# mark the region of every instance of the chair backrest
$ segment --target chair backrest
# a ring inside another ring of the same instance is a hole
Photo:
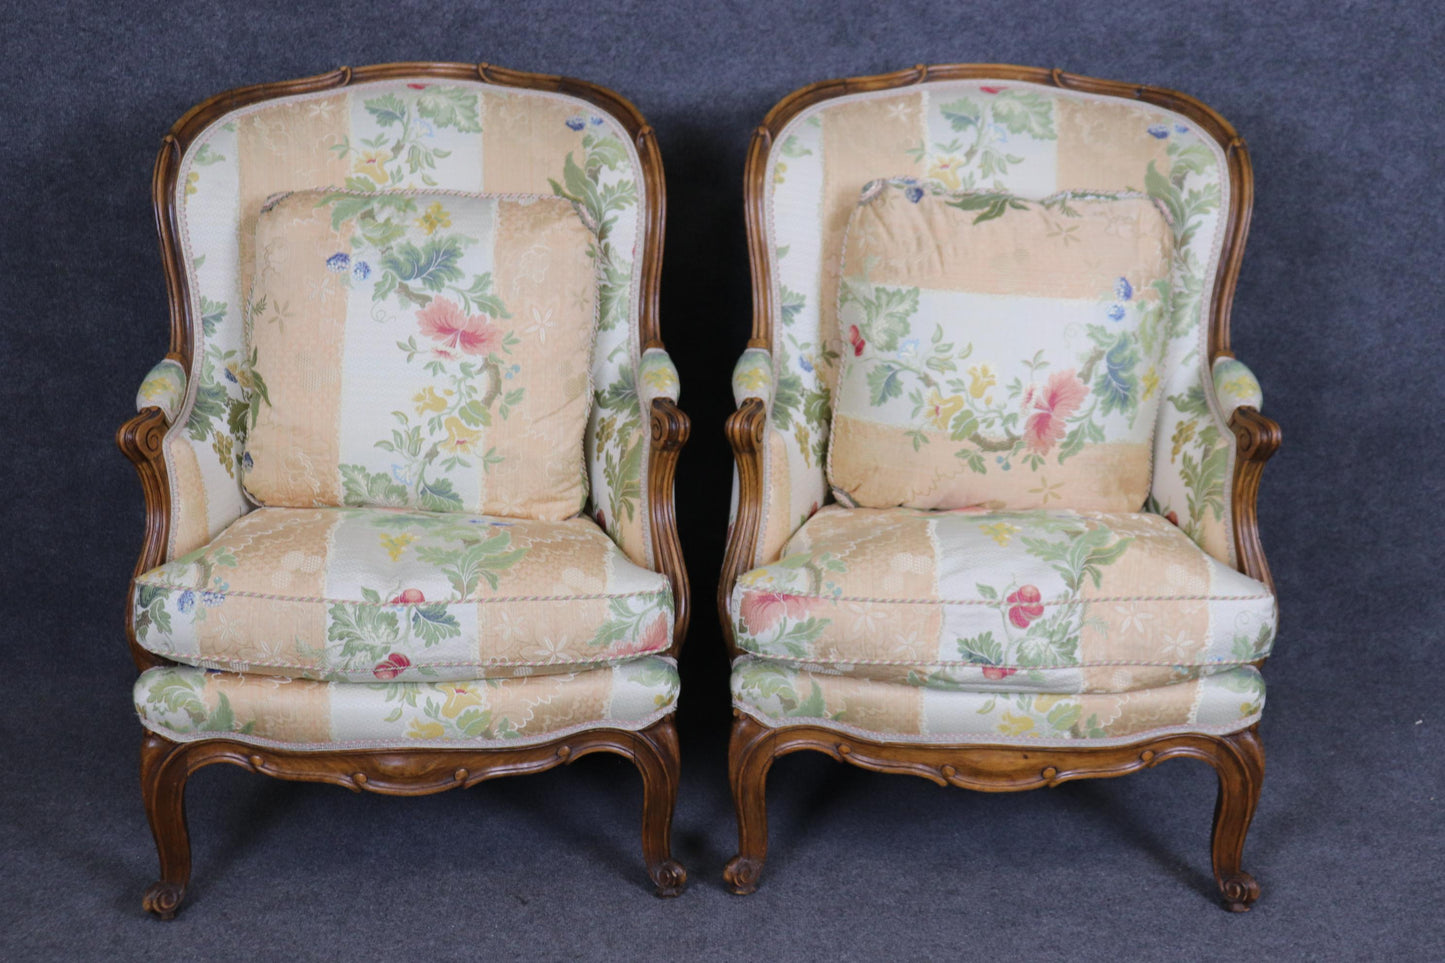
[[[1228,314],[1252,198],[1248,157],[1232,128],[1208,107],[1182,94],[1030,68],[990,65],[955,65],[816,84],[780,101],[754,139],[746,179],[750,241],[755,272],[753,346],[771,349],[774,386],[764,458],[764,522],[756,560],[771,560],[800,523],[829,499],[825,462],[831,400],[841,350],[837,306],[845,227],[864,185],[877,178],[911,177],[943,188],[999,191],[1036,199],[1067,190],[1148,193],[1166,210],[1174,236],[1171,307],[1158,383],[1143,386],[1163,397],[1153,435],[1154,455],[1149,509],[1170,517],[1212,555],[1234,562],[1229,503],[1234,441],[1213,391],[1209,365],[1228,350]]]
[[[636,377],[643,351],[658,344],[657,301],[664,199],[661,164],[652,132],[631,104],[607,90],[582,82],[471,64],[391,64],[236,90],[212,98],[187,113],[168,134],[156,166],[153,190],[172,300],[172,354],[189,372],[188,398],[163,446],[172,493],[167,558],[198,547],[250,508],[240,483],[247,371],[243,308],[251,280],[256,219],[267,198],[282,192],[332,187],[366,191],[412,189],[445,191],[561,195],[599,240],[591,252],[599,279],[598,331],[592,360],[593,406],[586,437],[590,511],[632,559],[653,566],[647,505],[648,421],[637,396]],[[516,318],[519,327],[545,324],[546,318]]]

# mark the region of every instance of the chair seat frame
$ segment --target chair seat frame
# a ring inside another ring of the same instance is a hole
[[[670,855],[670,833],[679,775],[679,755],[674,713],[643,729],[595,728],[516,748],[287,751],[220,737],[181,743],[149,731],[143,737],[140,766],[143,798],[160,860],[160,879],[146,890],[143,908],[161,918],[172,919],[183,899],[192,869],[183,795],[190,774],[213,763],[228,763],[276,778],[340,785],[353,790],[398,795],[422,795],[471,785],[493,778],[545,771],[600,751],[621,755],[635,763],[643,779],[642,853],[658,896],[676,896],[685,888],[686,872]],[[324,75],[230,90],[204,101],[185,114],[165,136],[152,175],[152,197],[169,298],[170,346],[166,356],[191,371],[194,325],[182,262],[175,195],[181,161],[189,145],[219,116],[253,103],[311,92],[340,89],[362,82],[407,78],[434,81],[468,81],[559,93],[585,100],[618,120],[635,144],[641,164],[646,211],[639,269],[642,281],[638,317],[640,350],[663,347],[659,330],[658,299],[665,211],[665,182],[655,133],[632,103],[604,87],[570,78],[517,71],[486,64],[394,63],[355,68],[343,67]],[[666,654],[677,657],[689,619],[689,585],[678,538],[673,496],[677,460],[690,432],[690,421],[671,398],[655,398],[651,401],[647,494],[654,567],[670,580],[674,603],[674,642]],[[118,429],[117,444],[139,473],[145,499],[145,536],[129,588],[126,631],[133,659],[139,671],[171,663],[138,645],[132,615],[136,576],[165,562],[172,501],[162,445],[171,425],[162,409],[148,406]]]
[[[755,892],[767,854],[765,783],[774,759],[808,749],[870,771],[913,774],[938,783],[991,792],[1019,791],[1081,779],[1117,777],[1176,757],[1208,762],[1218,773],[1219,788],[1212,835],[1213,874],[1227,908],[1242,913],[1259,897],[1260,886],[1241,866],[1245,838],[1259,799],[1264,770],[1264,747],[1255,725],[1230,735],[1172,734],[1122,745],[1022,748],[992,744],[918,744],[862,738],[814,725],[767,726],[736,709],[729,750],[730,781],[739,825],[739,850],[724,870],[728,885],[737,895]],[[800,89],[777,103],[754,133],[747,160],[744,186],[753,286],[753,329],[747,347],[772,350],[773,283],[770,271],[766,178],[770,149],[787,124],[801,112],[831,98],[872,91],[903,88],[933,80],[998,79],[1113,96],[1150,103],[1186,115],[1224,147],[1232,189],[1224,247],[1215,281],[1207,344],[1210,360],[1233,356],[1229,346],[1230,313],[1253,202],[1252,170],[1244,141],[1224,118],[1201,102],[1177,91],[1079,76],[1052,69],[990,64],[919,66],[895,73],[826,81]],[[769,411],[761,398],[744,398],[725,424],[738,476],[737,511],[728,542],[716,601],[731,659],[742,654],[733,636],[729,599],[739,577],[756,565],[765,505],[763,456]],[[1275,590],[1258,532],[1257,497],[1263,466],[1282,441],[1280,426],[1249,405],[1236,408],[1228,421],[1237,443],[1230,510],[1238,569]]]

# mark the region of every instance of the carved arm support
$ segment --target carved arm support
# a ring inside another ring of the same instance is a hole
[[[1282,440],[1282,431],[1278,423],[1260,413],[1255,406],[1243,405],[1233,409],[1229,417],[1229,426],[1236,438],[1236,455],[1232,495],[1232,517],[1236,554],[1241,571],[1267,585],[1275,593],[1275,587],[1263,550],[1258,527],[1257,498],[1264,464],[1278,449]]]
[[[166,358],[152,368],[143,381],[136,398],[138,413],[119,427],[116,436],[117,446],[136,468],[142,486],[145,504],[145,529],[142,547],[133,571],[133,577],[164,562],[170,511],[170,492],[168,476],[162,450],[165,436],[184,401],[187,387],[185,370],[177,360]],[[131,598],[128,593],[126,607],[127,635],[133,660],[141,671],[166,662],[141,647],[136,641],[131,616]],[[133,580],[129,593],[135,591]]]
[[[650,416],[651,443],[648,468],[648,498],[653,554],[658,570],[667,576],[671,584],[674,602],[674,641],[669,653],[676,657],[686,633],[690,614],[688,577],[682,555],[676,521],[674,483],[678,456],[690,433],[690,421],[677,405],[680,385],[676,369],[666,351],[660,348],[650,348],[643,354],[638,377],[639,396]]]
[[[736,467],[734,518],[730,528],[719,586],[717,602],[730,659],[738,655],[728,611],[728,599],[739,576],[753,567],[763,519],[764,493],[763,457],[767,410],[764,400],[757,397],[746,397],[726,422],[726,433],[733,451]]]

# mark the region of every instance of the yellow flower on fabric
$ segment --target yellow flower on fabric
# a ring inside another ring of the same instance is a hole
[[[385,163],[392,158],[387,152],[376,150],[363,152],[356,165],[356,172],[369,178],[378,185],[385,186],[389,181],[389,175],[385,168]]]
[[[481,692],[469,687],[453,685],[445,685],[441,689],[448,694],[440,714],[446,719],[454,719],[465,709],[482,706],[484,701]]]
[[[1041,695],[1036,697],[1034,704],[1034,710],[1041,713],[1046,713],[1057,704],[1062,701],[1066,697],[1059,695]]]
[[[936,388],[931,388],[925,407],[925,416],[939,431],[947,431],[952,418],[964,408],[964,399],[959,395],[942,396]]]
[[[784,181],[784,176],[787,169],[786,163],[780,161],[775,165],[773,178],[774,184],[782,184]]]
[[[1225,393],[1233,398],[1240,399],[1250,396],[1256,389],[1253,379],[1243,376],[1238,376],[1225,382],[1222,387]]]
[[[231,362],[227,364],[226,369],[230,375],[232,380],[241,387],[247,389],[254,387],[254,382],[250,371],[249,366],[240,364],[236,362]]]
[[[1029,489],[1030,493],[1040,495],[1042,504],[1047,504],[1050,500],[1062,497],[1061,493],[1062,483],[1052,484],[1048,483],[1046,477],[1040,476],[1040,484],[1033,488]]]
[[[961,184],[959,173],[964,166],[963,158],[953,157],[942,157],[934,160],[927,171],[926,176],[941,183],[951,190],[956,190],[960,188]]]
[[[456,415],[448,417],[444,422],[443,426],[447,432],[448,438],[440,443],[439,447],[450,454],[461,455],[472,453],[481,439],[481,433],[468,428]]]
[[[1034,729],[1035,725],[1034,720],[1025,716],[1021,716],[1005,710],[998,725],[998,730],[1001,734],[1014,736],[1024,734]]]
[[[677,387],[678,380],[673,369],[665,366],[647,368],[643,374],[644,381],[650,386],[660,391],[664,391]]]
[[[745,390],[752,391],[761,389],[767,384],[768,378],[766,370],[760,366],[739,371],[736,376],[736,383]]]
[[[199,176],[199,172],[195,171],[191,171],[187,176],[186,180],[185,193],[189,195],[197,193],[198,189]]]
[[[1018,527],[1006,522],[999,522],[991,524],[980,525],[980,531],[995,541],[999,546],[1003,547],[1008,545],[1013,535],[1020,531]]]
[[[1143,389],[1143,398],[1146,399],[1150,398],[1160,384],[1160,379],[1155,369],[1151,367],[1145,374],[1142,379]]]
[[[437,228],[451,226],[450,214],[444,210],[440,202],[433,202],[416,222],[428,235],[433,234]]]
[[[380,544],[387,552],[392,561],[399,561],[402,554],[407,546],[415,541],[415,536],[408,533],[403,533],[395,536],[385,535],[380,535]]]
[[[423,722],[412,720],[408,734],[411,738],[422,739],[439,739],[445,735],[445,729],[440,723],[433,721]]]
[[[162,377],[155,377],[143,381],[139,393],[147,400],[153,400],[166,394],[171,390],[172,382]]]
[[[445,410],[448,404],[445,397],[437,391],[435,387],[428,387],[413,397],[418,415],[423,415],[429,412],[439,412]],[[454,392],[447,390],[445,394],[449,396]]]
[[[983,397],[987,389],[996,385],[996,378],[990,367],[985,364],[971,366],[968,371],[971,380],[969,388],[970,395],[976,399]]]

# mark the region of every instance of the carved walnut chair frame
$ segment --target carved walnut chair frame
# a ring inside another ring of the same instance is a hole
[[[1264,770],[1264,752],[1256,725],[1229,735],[1175,734],[1122,745],[1044,748],[970,744],[917,744],[866,739],[811,725],[765,726],[736,709],[729,750],[730,779],[739,825],[739,850],[724,872],[731,890],[739,895],[755,892],[768,850],[764,784],[776,758],[809,749],[871,771],[917,775],[937,783],[990,792],[1026,790],[1080,779],[1117,777],[1176,758],[1195,758],[1215,768],[1219,782],[1212,836],[1212,870],[1228,910],[1246,912],[1261,892],[1257,882],[1240,868],[1246,835],[1258,802]],[[775,307],[768,245],[765,176],[773,139],[802,111],[821,102],[850,94],[906,87],[932,80],[991,79],[1018,81],[1142,101],[1186,115],[1224,147],[1232,190],[1225,239],[1215,279],[1207,339],[1209,361],[1234,355],[1229,346],[1230,314],[1253,203],[1252,169],[1244,141],[1223,117],[1196,99],[1172,90],[1078,76],[1060,70],[1009,65],[921,65],[901,72],[820,82],[795,91],[776,105],[753,135],[746,163],[744,189],[752,279],[753,325],[747,347],[772,350]],[[738,502],[718,589],[718,606],[731,659],[741,654],[733,636],[727,601],[739,576],[756,565],[764,508],[763,456],[768,412],[763,399],[746,397],[725,424],[738,472]],[[1232,483],[1232,523],[1239,570],[1275,589],[1259,538],[1256,503],[1263,466],[1282,441],[1280,426],[1252,406],[1240,406],[1229,419],[1237,455]]]
[[[687,882],[685,869],[670,857],[670,833],[679,775],[679,749],[673,713],[640,731],[601,727],[518,748],[300,751],[261,747],[225,738],[179,743],[147,731],[142,742],[140,776],[145,807],[159,855],[160,879],[144,892],[144,909],[165,920],[173,917],[183,899],[192,869],[183,793],[189,776],[206,765],[225,763],[281,779],[329,783],[355,790],[410,797],[469,786],[497,777],[542,772],[597,752],[615,753],[635,763],[643,779],[642,843],[645,865],[659,896],[678,896]],[[469,81],[566,94],[587,101],[616,119],[633,139],[641,162],[646,210],[640,266],[642,278],[638,320],[640,349],[661,348],[658,301],[665,214],[665,180],[655,132],[631,102],[603,87],[571,78],[517,71],[485,64],[397,63],[336,70],[325,75],[235,89],[210,98],[187,112],[164,137],[152,177],[152,198],[169,298],[170,346],[166,356],[191,371],[195,317],[182,264],[175,194],[182,157],[195,138],[218,116],[246,105],[292,95],[344,88],[355,83],[408,77]],[[674,601],[674,642],[666,654],[676,658],[689,620],[689,586],[677,533],[673,496],[676,462],[690,431],[689,419],[670,398],[654,398],[651,403],[648,496],[651,541],[656,567],[671,583]],[[117,443],[139,472],[145,499],[145,534],[129,590],[128,613],[136,591],[134,577],[165,562],[172,495],[161,447],[171,425],[162,409],[148,406],[118,429]],[[139,646],[130,613],[126,628],[132,657],[139,671],[169,662]]]

